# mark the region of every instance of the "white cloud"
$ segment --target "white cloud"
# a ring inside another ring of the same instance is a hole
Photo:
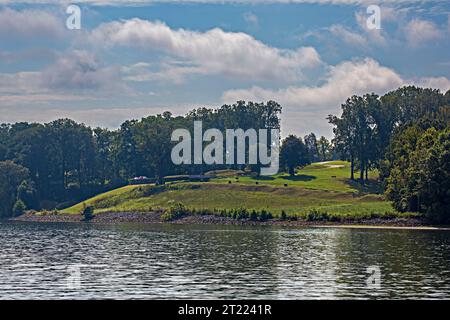
[[[354,94],[361,94],[372,91],[381,93],[387,90],[400,86],[403,82],[400,76],[391,69],[379,65],[376,61],[367,58],[365,60],[353,62],[344,62],[336,66],[331,68],[327,75],[327,80],[323,85],[314,87],[292,87],[276,90],[269,90],[258,87],[254,87],[250,89],[228,91],[224,93],[223,100],[228,102],[243,99],[260,101],[265,100],[274,99],[285,105],[296,108],[319,109],[335,110],[348,97]]]
[[[425,78],[420,78],[412,82],[417,85],[423,87],[431,88],[440,89],[440,91],[444,93],[448,90],[450,89],[450,81],[448,78],[444,77],[423,77]]]
[[[40,72],[18,72],[16,73],[0,73],[0,94],[5,95],[18,93],[23,94],[28,94],[37,92],[41,91],[41,83]]]
[[[84,123],[93,127],[99,127],[118,128],[124,121],[132,119],[139,119],[151,115],[162,113],[169,110],[175,115],[182,115],[196,106],[190,105],[175,105],[167,106],[137,107],[133,108],[125,107],[94,108],[86,109],[66,109],[49,107],[44,105],[30,110],[29,108],[3,108],[3,102],[2,97],[0,97],[0,102],[2,102],[2,107],[0,107],[0,123],[10,123],[22,121],[33,122],[48,122],[62,118],[68,118]],[[43,102],[53,99],[52,101],[65,101],[64,99],[59,100],[57,96],[45,97],[41,96]],[[72,98],[75,102],[77,97],[68,97],[68,99]],[[28,104],[30,100],[23,100]],[[39,99],[39,96],[34,97]]]
[[[249,89],[243,89],[231,90],[224,92],[222,99],[226,104],[238,100],[244,100],[261,101],[274,100],[279,102],[285,107],[283,111],[283,124],[286,131],[290,133],[305,134],[312,131],[329,136],[331,136],[331,128],[325,120],[328,114],[339,114],[340,106],[349,96],[374,92],[380,95],[407,84],[414,84],[422,86],[438,88],[444,92],[450,88],[450,80],[444,77],[432,78],[424,78],[409,80],[405,80],[392,69],[383,66],[371,59],[367,58],[359,61],[347,61],[330,68],[325,81],[322,85],[310,87],[306,86],[298,87],[293,86],[276,90],[266,89],[256,86]]]
[[[409,45],[413,47],[419,46],[431,41],[439,40],[443,35],[441,31],[433,22],[416,18],[408,23],[404,28],[405,35]]]
[[[341,25],[334,25],[329,28],[329,30],[333,36],[335,36],[339,38],[346,43],[352,46],[367,47],[367,40],[361,35],[355,32],[353,32]]]
[[[184,82],[189,75],[204,73],[204,70],[200,67],[174,61],[169,61],[156,64],[141,62],[128,66],[122,67],[123,79],[127,81],[140,82],[150,81],[169,82],[179,84]],[[151,70],[153,69],[158,69],[155,71]]]
[[[104,23],[92,31],[90,39],[93,43],[108,46],[136,46],[151,51],[161,51],[196,67],[194,71],[204,74],[219,74],[224,76],[240,78],[251,80],[268,80],[281,79],[285,81],[301,79],[303,71],[317,66],[321,64],[320,56],[313,47],[303,47],[296,50],[284,50],[268,46],[245,33],[226,32],[218,28],[213,29],[206,32],[198,32],[182,29],[174,30],[163,23],[143,20],[136,18],[128,21]]]
[[[31,40],[36,39],[46,40],[51,39],[59,39],[63,37],[65,30],[64,20],[60,20],[48,12],[41,10],[27,10],[18,11],[7,8],[0,10],[0,39],[16,40],[19,39]]]
[[[120,69],[117,67],[104,66],[90,53],[86,51],[74,51],[67,54],[61,55],[57,61],[46,69],[42,71],[42,83],[49,88],[64,90],[98,90],[115,91],[121,88],[120,77]]]
[[[42,98],[54,96],[60,96],[61,93],[65,93],[97,92],[101,90],[104,92],[122,92],[128,89],[123,83],[120,77],[120,68],[116,67],[103,66],[93,55],[85,51],[74,51],[69,53],[61,55],[54,63],[41,71],[8,73],[0,73],[0,94],[13,98],[18,101],[26,98],[19,98],[19,96],[32,95],[38,95]]]

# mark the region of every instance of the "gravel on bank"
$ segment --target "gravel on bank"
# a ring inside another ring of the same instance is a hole
[[[92,220],[84,221],[82,216],[78,214],[47,214],[43,215],[32,213],[26,213],[18,217],[11,219],[15,221],[34,222],[74,222],[97,223],[131,223],[154,224],[164,223],[177,224],[198,224],[233,225],[240,225],[259,226],[263,225],[274,226],[289,226],[293,227],[304,226],[331,226],[359,227],[363,226],[376,227],[399,227],[412,228],[427,227],[427,225],[422,219],[408,219],[404,218],[390,219],[348,220],[336,222],[337,221],[316,221],[271,219],[266,221],[254,221],[247,219],[240,220],[212,215],[187,215],[176,220],[167,222],[162,220],[160,212],[108,212],[104,213],[96,214]]]

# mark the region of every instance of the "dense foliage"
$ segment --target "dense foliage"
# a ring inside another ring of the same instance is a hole
[[[438,222],[448,222],[450,217],[450,127],[439,131],[432,127],[424,131],[416,126],[411,126],[396,136],[392,144],[390,169],[390,173],[386,180],[387,184],[386,193],[389,199],[393,201],[395,208],[399,211],[423,212],[432,220]]]
[[[439,90],[427,89],[410,86],[397,89],[381,97],[372,93],[361,96],[353,96],[343,104],[341,117],[329,116],[329,121],[334,127],[336,149],[345,158],[351,161],[351,179],[354,179],[354,168],[360,169],[360,181],[367,180],[370,167],[380,169],[380,178],[384,184],[387,198],[393,202],[394,208],[401,212],[417,212],[426,213],[431,220],[439,222],[448,222],[450,218],[450,186],[449,182],[450,168],[450,91],[443,95]]]
[[[179,174],[203,174],[204,167],[196,165],[173,166],[170,156],[172,148],[176,142],[171,142],[171,135],[174,129],[187,128],[193,136],[193,120],[203,120],[203,130],[214,128],[221,130],[239,128],[243,129],[280,128],[280,120],[281,106],[275,102],[257,103],[240,101],[232,105],[225,105],[217,109],[200,108],[190,112],[185,116],[174,116],[169,112],[123,123],[118,130],[113,131],[101,128],[91,128],[68,119],[61,119],[46,124],[26,123],[0,124],[0,216],[10,216],[14,212],[19,213],[26,209],[46,209],[63,208],[103,191],[127,184],[129,179],[138,176],[154,177],[161,183],[163,176]],[[208,169],[234,168],[244,169],[240,166],[232,166],[218,165]],[[255,166],[249,170],[258,170]]]
[[[300,167],[310,163],[310,156],[307,149],[305,145],[301,139],[293,135],[289,135],[288,137],[284,139],[281,147],[280,154],[280,163],[282,168],[286,170],[291,176],[295,176],[295,169],[300,166]]]

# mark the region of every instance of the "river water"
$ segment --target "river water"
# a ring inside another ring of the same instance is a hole
[[[149,225],[122,224],[118,225],[102,225],[85,223],[55,224],[0,222],[0,299],[100,299],[104,298],[123,299],[164,299],[168,298],[207,299],[362,299],[385,298],[403,299],[413,298],[450,299],[450,231],[358,229],[302,228],[295,229],[268,227]]]

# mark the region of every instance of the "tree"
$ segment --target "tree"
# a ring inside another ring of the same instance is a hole
[[[11,161],[7,160],[7,161],[0,162],[0,216],[6,217],[11,216],[13,207],[17,200],[17,190],[20,184],[25,180],[29,178],[29,171],[25,167],[18,165]]]
[[[164,177],[169,171],[170,167],[172,166],[171,157],[171,151],[174,144],[171,140],[171,135],[173,131],[172,125],[172,118],[171,114],[165,114],[163,115],[151,116],[144,119],[137,125],[137,134],[135,138],[138,149],[143,155],[149,168],[151,168],[158,182],[162,182]]]
[[[289,135],[288,137],[283,140],[280,152],[280,162],[282,166],[286,169],[291,176],[295,176],[295,169],[299,166],[303,166],[310,163],[306,147],[301,139],[293,135]]]
[[[39,210],[40,208],[39,201],[36,188],[34,182],[30,180],[23,180],[17,189],[17,200],[22,202],[27,209],[32,209]]]
[[[341,154],[343,158],[351,162],[351,180],[354,180],[355,163],[360,153],[360,146],[361,142],[360,133],[360,126],[358,123],[358,111],[359,107],[363,102],[362,98],[357,96],[353,96],[347,100],[346,103],[341,105],[342,110],[342,114],[340,118],[330,114],[327,119],[334,127],[333,129],[334,137],[333,142],[336,147],[336,150]]]
[[[382,174],[386,179],[386,195],[389,200],[393,201],[393,205],[395,209],[401,212],[410,211],[418,211],[418,207],[410,196],[411,192],[411,186],[409,183],[408,171],[411,164],[411,155],[416,150],[416,146],[423,132],[423,131],[418,125],[401,128],[393,138],[386,154],[386,159],[382,168]]]
[[[15,217],[19,216],[24,213],[25,210],[27,209],[26,206],[23,201],[19,199],[19,200],[16,201],[12,209],[12,215]]]
[[[450,221],[450,127],[440,131],[433,128],[424,131],[416,125],[406,128],[396,139],[392,147],[395,158],[387,182],[386,194],[389,199],[393,201],[394,207],[400,211],[424,212],[431,220],[442,223]]]
[[[309,159],[310,157],[311,162],[315,162],[319,161],[320,157],[319,155],[318,144],[316,136],[314,133],[310,133],[304,137],[304,142],[309,154]]]
[[[321,137],[317,143],[318,156],[319,156],[320,161],[326,161],[330,159],[332,151],[331,150],[331,143],[323,136],[321,136]]]

